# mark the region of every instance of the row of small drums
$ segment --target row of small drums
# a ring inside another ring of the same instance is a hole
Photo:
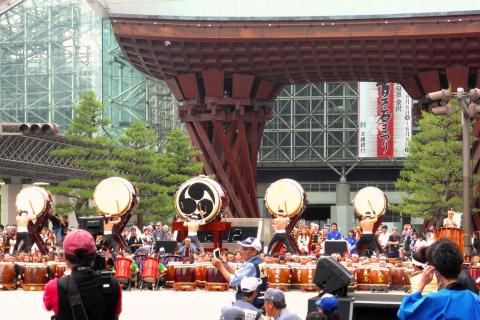
[[[228,289],[228,285],[225,279],[220,272],[211,263],[207,262],[191,264],[184,264],[180,262],[170,262],[167,266],[166,285],[172,287],[176,290],[192,290],[196,288],[203,288],[208,291],[214,290],[217,291],[223,291]],[[265,265],[264,269],[260,272],[266,272],[268,276],[268,286],[287,290],[291,287],[298,288],[308,291],[316,291],[317,289],[313,282],[313,276],[317,265],[296,265],[291,268],[287,265]],[[235,263],[228,264],[235,270],[240,269],[243,264]]]
[[[19,273],[23,274],[21,287],[27,291],[42,291],[45,285],[50,279],[62,277],[66,270],[66,263],[52,262],[46,264],[42,263],[22,263],[18,262],[14,264],[13,262],[0,262],[0,289],[13,289],[17,288],[17,281],[20,280],[15,278],[15,264],[21,269]]]
[[[381,267],[374,265],[364,265],[357,267],[346,267],[354,276],[354,282],[349,285],[354,287],[358,290],[369,290],[376,286],[387,286],[391,289],[396,290],[409,290],[411,287],[410,277],[413,275],[415,270],[403,267]],[[480,288],[480,267],[470,267],[468,270],[470,274]]]
[[[193,290],[197,287],[212,290],[223,291],[228,289],[228,285],[226,281],[219,271],[210,263],[185,264],[177,261],[171,261],[167,263],[166,280],[166,286],[179,290]],[[142,260],[141,273],[141,280],[147,282],[154,283],[159,280],[159,264],[160,260],[156,258],[146,258]],[[130,280],[132,276],[130,269],[133,261],[127,258],[117,258],[116,265],[116,270],[115,277],[120,280]]]

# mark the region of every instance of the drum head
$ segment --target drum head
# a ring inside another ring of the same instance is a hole
[[[271,184],[266,191],[265,198],[266,207],[270,213],[274,217],[278,215],[279,210],[283,210],[289,217],[294,217],[302,212],[306,204],[306,198],[304,190],[299,183],[291,179],[280,179]]]
[[[370,212],[374,213],[374,216],[377,217],[384,214],[387,208],[387,199],[384,193],[379,189],[375,187],[366,187],[358,191],[353,201],[354,210],[357,214],[364,217],[366,212]]]
[[[106,214],[116,216],[120,216],[130,210],[136,193],[133,185],[128,180],[118,177],[112,177],[103,180],[96,186],[93,198],[98,211],[102,214]]]
[[[37,217],[41,216],[44,212],[51,197],[49,193],[44,189],[40,187],[33,186],[22,189],[18,194],[16,198],[16,206],[17,210],[26,211],[29,215],[33,215]]]
[[[200,176],[188,180],[180,186],[175,196],[175,208],[178,214],[182,219],[187,220],[194,214],[200,216],[200,219],[204,219],[207,223],[211,221],[224,210],[225,206],[228,202],[222,187],[216,181],[205,176]]]

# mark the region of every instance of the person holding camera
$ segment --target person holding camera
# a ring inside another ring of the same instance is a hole
[[[108,273],[95,271],[93,267],[96,254],[96,248],[94,240],[90,233],[84,230],[77,229],[68,233],[64,240],[63,245],[67,268],[71,270],[71,274],[58,279],[51,280],[45,287],[43,299],[46,310],[55,312],[52,319],[63,320],[117,320],[122,310],[122,299],[121,288],[117,280]]]

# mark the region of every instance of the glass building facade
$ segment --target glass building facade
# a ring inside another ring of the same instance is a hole
[[[357,152],[358,110],[358,83],[318,83],[317,84],[293,85],[284,88],[274,104],[273,118],[266,126],[259,157],[260,161],[265,164],[274,163],[338,162],[355,161]]]
[[[0,120],[8,122],[54,122],[59,124],[62,131],[68,127],[72,117],[72,106],[77,103],[81,92],[87,90],[94,90],[105,105],[104,116],[113,124],[104,130],[115,136],[122,128],[127,127],[135,120],[144,122],[156,129],[160,136],[170,129],[179,125],[174,100],[166,87],[159,81],[147,77],[130,66],[119,48],[111,31],[110,23],[98,17],[92,9],[85,1],[71,0],[25,0],[0,12]]]
[[[72,106],[76,104],[82,91],[93,89],[105,104],[104,116],[113,123],[104,130],[109,134],[115,136],[134,121],[141,121],[156,129],[160,139],[168,130],[180,126],[177,114],[175,100],[164,84],[141,73],[132,67],[119,47],[113,34],[108,20],[102,20],[85,1],[71,0],[24,0],[0,13],[0,120],[10,122],[57,122],[64,131],[69,124],[72,116]],[[357,162],[358,85],[354,83],[318,83],[285,87],[274,104],[273,117],[266,126],[259,157],[260,164],[264,166],[309,164],[313,166],[338,165],[351,165]]]

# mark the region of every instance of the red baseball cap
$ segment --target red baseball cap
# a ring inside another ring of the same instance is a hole
[[[69,232],[66,236],[63,242],[63,246],[65,254],[71,256],[75,256],[75,250],[80,249],[85,249],[90,254],[94,254],[96,251],[95,241],[90,233],[84,230],[80,229],[76,229]]]

